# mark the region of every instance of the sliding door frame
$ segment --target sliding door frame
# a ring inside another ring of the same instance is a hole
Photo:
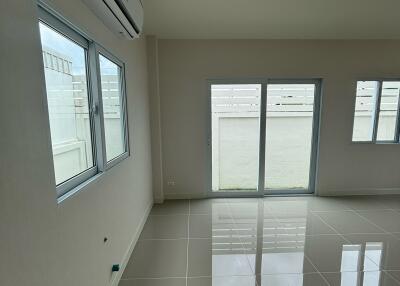
[[[318,162],[320,126],[322,91],[322,79],[310,78],[306,79],[272,78],[252,78],[250,79],[213,79],[207,80],[207,114],[206,118],[207,132],[206,152],[207,156],[206,163],[206,185],[208,197],[261,197],[267,195],[296,195],[311,194],[315,193],[318,168],[317,169]],[[261,88],[259,132],[259,159],[258,186],[257,190],[241,191],[213,191],[212,188],[212,102],[212,91],[211,89],[212,85],[233,85],[236,84],[260,84]],[[309,182],[308,189],[298,188],[300,189],[265,189],[265,158],[266,134],[267,90],[268,84],[315,84],[314,97],[311,150],[310,159]]]
[[[322,79],[269,79],[266,84],[313,84],[315,87],[314,91],[313,112],[312,130],[311,141],[311,145],[309,173],[308,188],[272,189],[266,189],[264,183],[263,187],[264,191],[264,195],[291,195],[314,194],[316,191],[316,185],[318,168],[317,167],[318,163],[319,145],[320,126],[321,108],[322,86]],[[267,90],[265,94],[268,100]],[[264,153],[265,151],[265,142],[264,143]],[[264,112],[266,115],[266,108]],[[265,162],[264,167],[265,169]]]
[[[265,140],[265,120],[263,120],[263,115],[265,118],[265,112],[262,111],[266,106],[266,97],[262,95],[266,93],[267,80],[264,78],[252,78],[248,79],[211,79],[207,81],[207,89],[208,93],[207,102],[207,142],[206,147],[207,161],[206,168],[207,180],[206,185],[208,197],[261,197],[265,195],[262,188],[264,179],[262,175],[260,178],[261,171],[260,169],[264,169],[264,153],[259,153],[259,169],[257,188],[256,190],[242,191],[213,191],[212,188],[212,102],[211,98],[213,94],[211,89],[212,85],[228,85],[243,84],[241,85],[250,84],[257,84],[261,85],[260,109],[260,119],[259,123],[260,127],[264,132],[260,132],[259,145],[259,149],[261,149],[262,144]],[[262,134],[262,133],[264,133],[264,138]],[[264,123],[264,128],[262,128]]]

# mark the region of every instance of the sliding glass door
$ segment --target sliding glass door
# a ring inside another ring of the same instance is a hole
[[[212,191],[235,192],[257,192],[258,188],[259,148],[259,126],[261,110],[261,84],[220,84],[211,86],[211,104],[212,144]]]
[[[211,122],[209,148],[211,160],[210,168],[211,172],[211,189],[213,194],[236,195],[288,194],[309,193],[314,192],[318,135],[320,100],[320,80],[269,80],[247,83],[211,82],[210,87]]]
[[[265,177],[264,184],[266,191],[289,192],[310,192],[310,186],[310,170],[314,161],[312,149],[313,145],[314,111],[316,90],[316,83],[290,83],[290,81],[270,81],[267,87],[266,122],[265,167]]]

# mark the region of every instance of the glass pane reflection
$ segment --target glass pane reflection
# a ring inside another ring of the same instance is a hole
[[[329,265],[336,265],[335,281],[334,285],[349,286],[385,286],[385,274],[381,272],[383,257],[384,243],[371,241],[352,244],[345,240],[335,248],[328,244],[313,245],[316,237],[341,237],[335,233],[322,235],[318,233],[324,223],[315,219],[315,215],[309,210],[309,199],[292,201],[288,199],[264,200],[248,200],[232,199],[212,204],[211,229],[212,237],[211,241],[212,255],[209,259],[211,273],[207,285],[219,286],[228,285],[287,285],[304,286],[309,285],[311,277],[315,282],[325,278],[321,277],[322,268],[315,260],[315,252],[329,261]],[[327,255],[334,248],[337,255]],[[325,285],[323,279],[320,285]]]

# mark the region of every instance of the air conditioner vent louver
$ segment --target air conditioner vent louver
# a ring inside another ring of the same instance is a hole
[[[83,0],[92,11],[98,16],[110,30],[117,34],[129,39],[138,38],[141,33],[143,24],[143,7],[140,0]]]

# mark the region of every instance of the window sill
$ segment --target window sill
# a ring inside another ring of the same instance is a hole
[[[98,180],[104,173],[105,172],[100,172],[93,176],[88,179],[77,186],[73,188],[69,191],[57,198],[57,204],[61,204],[63,202],[67,199],[73,196],[79,192],[83,190],[90,184]]]
[[[91,184],[96,181],[102,176],[110,169],[115,166],[120,164],[123,161],[130,156],[129,152],[126,152],[107,163],[106,171],[102,171],[97,173],[70,190],[63,194],[57,198],[57,203],[60,204],[67,199],[73,196],[84,189],[90,184]]]

